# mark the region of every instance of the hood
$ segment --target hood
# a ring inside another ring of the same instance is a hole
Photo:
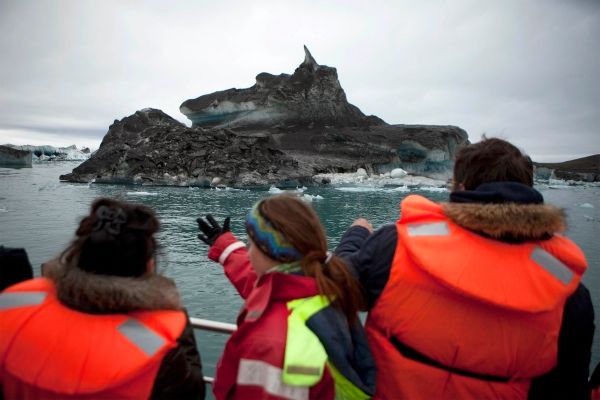
[[[527,204],[505,203],[498,204],[462,203],[446,203],[442,205],[442,212],[457,225],[492,238],[507,241],[520,241],[548,239],[555,234],[566,230],[565,214],[563,210],[554,206],[542,204]]]
[[[252,291],[246,300],[244,307],[244,311],[240,316],[244,318],[244,321],[251,322],[258,320],[266,309],[271,301],[276,301],[285,302],[296,299],[312,296],[319,294],[316,279],[299,275],[276,272],[261,275]]]
[[[76,267],[64,265],[55,260],[45,264],[45,275],[55,283],[58,299],[65,305],[70,308],[89,313],[125,313],[138,310],[178,310],[182,308],[180,296],[173,280],[157,274],[150,274],[139,277],[124,277],[94,274],[83,271]]]

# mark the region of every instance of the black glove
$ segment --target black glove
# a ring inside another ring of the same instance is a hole
[[[206,217],[206,221],[201,217],[197,218],[197,222],[200,229],[202,233],[198,235],[198,238],[210,246],[212,246],[218,237],[224,233],[230,231],[229,225],[230,223],[230,217],[226,217],[223,223],[223,228],[217,222],[209,213]]]

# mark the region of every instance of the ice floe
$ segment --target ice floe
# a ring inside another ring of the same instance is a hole
[[[127,192],[126,194],[129,196],[158,196],[159,194],[160,193],[150,192],[139,191],[135,191],[133,192]]]
[[[324,199],[322,196],[318,195],[303,194],[302,199],[309,202],[312,202],[316,200],[322,200]]]

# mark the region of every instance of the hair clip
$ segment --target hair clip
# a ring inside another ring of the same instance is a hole
[[[123,209],[119,207],[109,207],[102,205],[97,209],[95,214],[98,220],[93,228],[93,232],[103,230],[112,235],[116,235],[120,234],[121,228],[122,225],[127,222],[127,216]]]

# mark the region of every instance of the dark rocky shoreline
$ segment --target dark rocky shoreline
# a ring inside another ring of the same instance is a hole
[[[543,178],[547,179],[552,178],[570,181],[595,182],[600,182],[600,154],[593,155],[560,163],[534,163],[536,170],[536,176],[539,178]]]
[[[272,185],[287,186],[315,184],[313,175],[326,172],[353,172],[362,167],[370,173],[386,172],[398,167],[415,174],[443,178],[449,176],[455,151],[468,142],[467,132],[454,126],[408,125],[389,125],[376,116],[367,116],[347,101],[335,68],[319,65],[305,47],[305,60],[292,75],[282,74],[277,76],[261,72],[257,77],[255,85],[247,89],[228,89],[185,101],[179,109],[192,121],[192,127],[188,127],[159,110],[146,108],[111,124],[98,150],[91,158],[60,179],[75,182],[120,183],[152,185],[210,186],[221,185],[240,187]]]

